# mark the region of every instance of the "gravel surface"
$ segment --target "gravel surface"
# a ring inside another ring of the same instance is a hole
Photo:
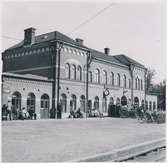
[[[165,124],[154,124],[140,123],[135,119],[108,118],[96,119],[78,119],[56,120],[42,120],[12,121],[2,122],[2,161],[17,162],[45,162],[64,161],[68,161],[77,159],[88,156],[94,155],[100,153],[112,151],[114,149],[145,142],[148,141],[165,137]]]

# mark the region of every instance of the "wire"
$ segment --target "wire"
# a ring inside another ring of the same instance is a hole
[[[18,38],[7,36],[3,35],[1,36],[0,37],[2,38],[14,40],[18,40],[21,41],[23,40]]]
[[[104,8],[99,11],[94,15],[89,18],[80,24],[68,33],[66,34],[69,35],[77,30],[82,27],[86,24],[93,20],[94,19],[106,10],[108,9],[116,3],[111,3],[106,7]]]

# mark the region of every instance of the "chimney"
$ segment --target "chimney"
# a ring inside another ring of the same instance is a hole
[[[110,48],[104,48],[104,53],[107,55],[111,54],[110,53]]]
[[[36,29],[32,27],[31,28],[25,29],[24,32],[24,45],[30,45],[35,43],[35,31]]]
[[[83,41],[85,40],[78,38],[76,38],[76,42],[80,45],[83,45]]]

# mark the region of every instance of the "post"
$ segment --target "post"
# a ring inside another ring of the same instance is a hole
[[[88,115],[88,99],[89,101],[88,94],[88,85],[89,87],[88,83],[89,83],[88,79],[89,81],[88,77],[89,71],[89,67],[91,63],[92,60],[90,59],[92,59],[91,56],[90,52],[88,50],[87,54],[87,58],[86,69],[86,110],[85,108],[86,112],[86,118]]]
[[[57,50],[57,55],[58,59],[57,57],[58,63],[57,76],[57,106],[56,104],[57,107],[56,112],[59,106],[59,101],[60,87],[60,57],[61,49],[63,46],[63,44],[62,43],[58,43],[57,41],[57,45],[56,48],[57,46],[56,52]]]
[[[57,55],[55,49],[57,48],[53,45],[51,45],[51,50],[52,48],[51,54],[51,58],[52,72],[52,79],[53,77],[52,86],[52,102],[53,116],[52,118],[56,118],[56,110],[55,105],[56,91],[56,57]]]

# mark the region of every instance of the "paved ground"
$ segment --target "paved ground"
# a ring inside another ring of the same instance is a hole
[[[77,159],[88,156],[94,155],[99,153],[112,151],[114,149],[123,147],[147,141],[165,137],[165,124],[143,124],[139,123],[136,119],[128,119],[107,118],[103,119],[80,119],[58,120],[32,120],[22,121],[2,122],[2,161],[29,162],[36,161],[40,162],[45,161],[49,162],[54,161],[68,161]]]

